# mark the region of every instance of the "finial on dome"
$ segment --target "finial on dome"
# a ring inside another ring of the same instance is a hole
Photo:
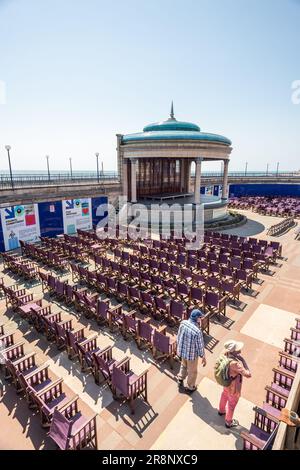
[[[171,119],[175,119],[174,114],[173,100],[172,99],[171,108],[170,117]]]

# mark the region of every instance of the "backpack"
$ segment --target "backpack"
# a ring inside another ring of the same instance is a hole
[[[228,387],[231,383],[233,379],[229,375],[229,366],[231,361],[228,357],[224,355],[220,355],[216,362],[214,369],[214,372],[215,378],[218,384],[222,385],[224,387]]]

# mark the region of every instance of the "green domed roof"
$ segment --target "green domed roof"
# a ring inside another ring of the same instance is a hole
[[[174,118],[169,118],[168,120],[151,124],[148,125],[143,128],[143,132],[158,131],[193,131],[200,132],[200,127],[197,125],[192,123],[180,121],[178,121]]]
[[[127,134],[122,137],[122,142],[125,143],[141,141],[158,140],[188,140],[207,141],[220,143],[228,145],[231,145],[231,141],[227,138],[221,135],[202,132],[199,126],[193,123],[181,121],[177,121],[174,115],[173,102],[171,108],[170,118],[164,121],[150,124],[143,128],[143,132],[132,134]]]

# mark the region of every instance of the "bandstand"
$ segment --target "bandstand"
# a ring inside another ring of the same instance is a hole
[[[229,159],[232,149],[230,140],[222,135],[202,132],[198,125],[188,122],[178,121],[175,117],[172,102],[170,117],[164,121],[151,124],[144,127],[143,132],[125,135],[117,134],[117,145],[119,173],[121,177],[122,191],[130,203],[142,202],[146,204],[159,201],[168,203],[175,202],[181,204],[196,204],[203,203],[205,211],[205,220],[212,220],[226,216],[226,212],[228,192],[228,173]],[[224,169],[221,195],[217,197],[200,195],[201,181],[201,169],[203,161],[224,161]],[[192,188],[191,170],[192,162],[195,162],[195,169],[194,188]]]

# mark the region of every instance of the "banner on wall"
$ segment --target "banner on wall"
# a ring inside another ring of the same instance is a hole
[[[213,194],[213,186],[207,186],[209,187],[205,187],[205,195],[212,196]]]
[[[83,230],[88,230],[92,229],[92,217],[91,202],[91,198],[83,198],[81,199],[71,199],[62,201],[63,209],[63,215],[64,233],[71,235],[76,233],[78,229]]]
[[[1,209],[1,218],[5,251],[15,249],[20,246],[19,240],[30,242],[38,241],[40,234],[40,228],[38,208],[38,204],[28,204],[26,205],[20,205],[7,207]]]

